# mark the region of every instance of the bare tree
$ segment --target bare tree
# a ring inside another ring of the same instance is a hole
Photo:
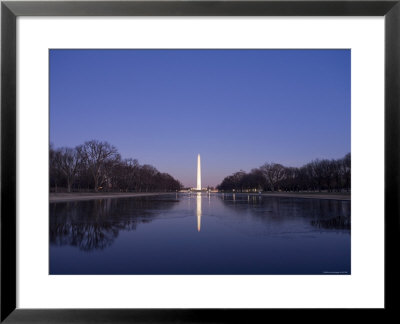
[[[223,190],[237,190],[261,188],[265,190],[276,190],[293,191],[308,190],[317,191],[327,190],[330,192],[333,190],[341,191],[343,189],[350,190],[351,184],[351,157],[349,152],[344,158],[335,160],[319,159],[314,160],[301,167],[286,167],[282,165],[273,163],[266,163],[258,169],[254,169],[247,173],[243,171],[238,172],[224,178],[220,185],[218,185],[218,189]]]
[[[312,178],[316,180],[315,181],[317,185],[318,191],[321,191],[323,186],[324,175],[323,168],[321,161],[322,160],[316,159],[309,163],[309,165],[311,169],[312,174]]]
[[[102,176],[103,174],[103,179],[104,185],[106,188],[106,190],[112,190],[118,187],[118,172],[123,165],[121,162],[121,157],[119,154],[115,154],[114,156],[107,159],[104,162]]]
[[[319,161],[319,168],[320,170],[323,183],[328,191],[329,193],[332,189],[332,181],[334,177],[333,174],[334,171],[332,162],[328,160],[324,159]]]
[[[57,192],[58,188],[59,180],[59,172],[57,164],[56,155],[56,151],[52,143],[50,143],[49,152],[49,176],[50,188],[53,187],[55,188],[55,192]]]
[[[78,152],[86,166],[93,178],[94,184],[94,190],[97,192],[100,186],[102,185],[106,178],[105,167],[107,161],[117,158],[118,153],[116,148],[107,142],[103,142],[95,140],[91,140],[84,143],[84,144],[77,147]]]
[[[53,158],[58,171],[65,177],[67,185],[67,191],[71,193],[71,188],[78,170],[79,166],[81,162],[81,158],[76,149],[64,147],[55,151]]]
[[[180,190],[182,186],[180,182],[167,173],[161,173],[154,167],[150,165],[140,165],[137,159],[128,159],[122,160],[120,155],[115,147],[105,142],[93,141],[86,142],[75,149],[67,148],[54,149],[51,143],[49,150],[49,162],[50,190],[55,190],[57,193],[57,187],[67,187],[69,193],[73,185],[79,190],[88,190],[93,187],[96,192],[102,187],[107,191],[171,191]]]
[[[349,191],[351,187],[351,154],[349,153],[347,154],[346,154],[342,161],[344,177],[345,187],[346,185],[346,190]]]
[[[271,191],[275,191],[276,188],[279,182],[283,180],[285,176],[285,168],[283,165],[274,163],[266,163],[260,167],[260,169],[263,173],[270,187]]]
[[[146,164],[142,166],[141,167],[139,171],[140,173],[140,191],[144,190],[146,192],[152,191],[154,189],[155,185],[155,178],[158,173],[158,170],[151,165]]]

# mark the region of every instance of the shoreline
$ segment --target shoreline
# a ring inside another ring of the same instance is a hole
[[[318,192],[276,192],[272,193],[268,192],[262,192],[261,194],[257,193],[238,193],[230,192],[228,193],[223,193],[230,195],[234,194],[241,195],[260,196],[269,197],[295,198],[308,199],[334,200],[351,201],[351,194],[336,193]]]
[[[163,195],[169,195],[176,194],[176,192],[162,192],[140,193],[124,193],[109,192],[105,193],[49,193],[49,203],[58,202],[76,201],[83,200],[109,199],[119,198],[140,197],[148,196]]]
[[[162,192],[140,193],[124,193],[109,192],[105,193],[49,193],[49,203],[86,200],[107,199],[138,197],[177,194],[176,192]],[[235,193],[231,192],[227,193],[223,193],[222,192],[216,194],[222,194],[233,195],[231,194],[256,196],[273,197],[291,198],[312,199],[337,200],[347,201],[351,200],[351,194],[331,193],[322,193],[318,192],[312,193],[283,193],[285,192],[277,193],[267,193],[265,192],[260,194],[258,193]]]
[[[298,198],[309,199],[317,199],[336,200],[351,201],[351,195],[330,193],[263,193],[260,195],[264,196],[277,197]]]

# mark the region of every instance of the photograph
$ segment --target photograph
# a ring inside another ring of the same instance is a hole
[[[351,275],[351,49],[66,49],[50,48],[49,52],[49,275]]]

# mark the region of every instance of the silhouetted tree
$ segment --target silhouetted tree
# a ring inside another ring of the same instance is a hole
[[[106,162],[117,158],[117,149],[113,146],[108,143],[95,140],[85,142],[83,145],[76,147],[82,160],[91,174],[93,178],[94,184],[94,190],[97,192],[105,180],[106,176],[105,168]]]
[[[274,190],[278,188],[279,182],[283,180],[285,175],[285,170],[284,166],[280,164],[270,163],[266,163],[260,167],[260,169],[264,175],[271,191],[276,191]]]
[[[319,159],[314,160],[301,167],[286,167],[280,164],[272,163],[266,163],[257,169],[253,169],[248,173],[241,171],[225,177],[217,189],[226,191],[237,190],[241,191],[246,190],[269,190],[274,191],[278,190],[289,191],[319,191],[323,190],[332,191],[350,190],[351,186],[351,157],[349,152],[344,158],[335,160]]]
[[[64,147],[55,151],[53,157],[58,173],[63,175],[65,178],[67,186],[67,191],[71,193],[71,188],[78,170],[79,166],[81,162],[81,157],[78,153],[76,149]]]
[[[137,159],[128,159],[122,160],[120,155],[115,147],[106,142],[101,142],[92,140],[74,148],[65,148],[55,149],[51,144],[49,149],[50,181],[50,189],[57,191],[59,187],[66,187],[68,192],[72,191],[72,187],[78,190],[93,190],[98,191],[101,186],[104,191],[134,191],[138,192],[161,191],[173,191],[182,189],[182,184],[167,173],[161,173],[154,167],[150,165],[140,165]]]

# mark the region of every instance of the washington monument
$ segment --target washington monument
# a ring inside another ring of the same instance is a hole
[[[198,154],[197,163],[197,186],[196,190],[202,191],[200,190],[202,190],[201,183],[201,167],[200,154]]]

